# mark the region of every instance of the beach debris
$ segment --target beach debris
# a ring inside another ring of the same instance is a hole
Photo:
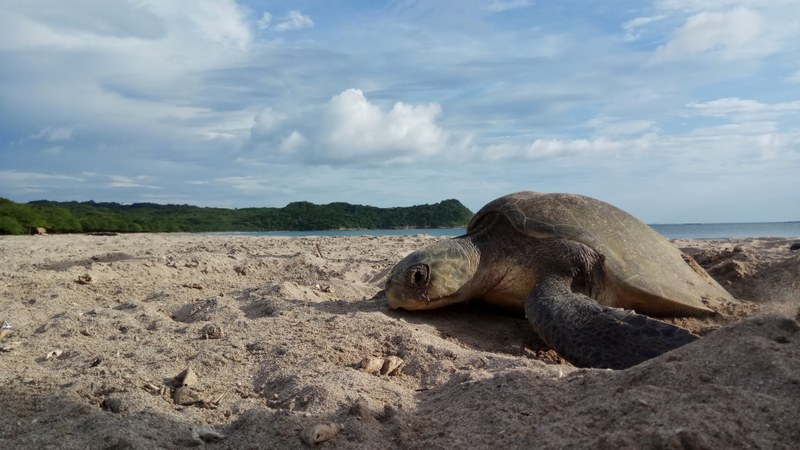
[[[199,300],[189,304],[186,304],[172,314],[172,319],[178,322],[187,323],[202,322],[209,321],[210,318],[219,307],[219,301],[215,298],[204,300]]]
[[[83,285],[89,284],[93,281],[91,275],[87,274],[82,274],[77,277],[76,282]]]
[[[316,251],[319,258],[323,258],[324,260],[324,257],[321,251],[321,249],[319,243],[315,243],[314,246],[315,244]]]
[[[343,429],[339,424],[331,422],[325,423],[312,425],[305,428],[300,432],[300,437],[303,442],[311,446],[313,446],[331,439]]]
[[[141,388],[143,389],[149,393],[153,395],[163,395],[166,391],[166,387],[162,385],[163,386],[157,386],[151,383],[147,383]]]
[[[360,361],[359,368],[365,372],[371,374],[379,372],[383,366],[384,362],[383,358],[373,357],[365,357]]]
[[[211,323],[205,325],[201,330],[201,335],[205,340],[212,339],[218,339],[222,338],[224,334],[221,326]]]
[[[396,375],[404,364],[404,361],[400,357],[396,356],[389,356],[384,359],[384,362],[380,370],[380,375]]]
[[[188,386],[183,386],[176,389],[173,395],[173,402],[178,405],[187,406],[193,405],[203,401],[201,393]]]
[[[193,405],[208,409],[214,409],[218,407],[225,394],[221,394],[214,397],[210,397],[197,388],[199,381],[197,374],[190,368],[186,368],[178,375],[173,379],[178,386],[173,395],[173,402],[178,405],[189,406]],[[144,387],[154,394],[157,392],[164,392],[151,385]]]
[[[397,356],[379,357],[369,356],[371,357],[366,357],[361,360],[358,366],[359,369],[367,373],[385,375],[395,375],[399,373],[400,368],[404,365],[404,361]]]
[[[226,436],[216,431],[212,425],[205,424],[203,425],[196,425],[191,427],[191,435],[192,441],[199,445],[203,445],[207,442],[217,442],[223,440]]]
[[[190,368],[185,368],[180,374],[175,377],[175,381],[178,382],[181,387],[191,387],[195,386],[199,383],[199,379],[195,372]]]
[[[10,352],[17,349],[21,344],[21,341],[17,340],[13,341],[9,341],[4,344],[0,347],[0,353],[3,352]]]
[[[219,394],[214,397],[201,399],[201,400],[198,406],[205,409],[214,409],[218,408],[221,402],[225,395],[226,394]]]
[[[198,283],[185,283],[180,286],[187,288],[200,290],[204,289],[204,287]]]
[[[0,340],[5,339],[11,336],[13,327],[12,326],[7,320],[3,320],[2,325],[0,325]]]
[[[47,360],[60,357],[63,354],[63,350],[59,349],[55,349],[47,353],[45,357],[45,360]]]
[[[329,285],[325,285],[315,284],[315,289],[321,292],[326,293],[332,293],[332,287]]]

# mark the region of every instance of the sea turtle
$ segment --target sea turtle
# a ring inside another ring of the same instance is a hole
[[[473,216],[464,235],[435,243],[412,253],[397,263],[387,278],[385,291],[390,308],[412,310],[432,309],[473,299],[524,313],[538,335],[564,358],[577,366],[620,369],[629,367],[695,340],[697,336],[682,328],[646,316],[706,315],[733,298],[697,264],[657,232],[621,209],[599,200],[580,195],[530,192],[518,192],[491,201]]]

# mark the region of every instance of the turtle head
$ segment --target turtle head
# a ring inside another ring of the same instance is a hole
[[[389,306],[393,309],[417,310],[438,308],[467,300],[470,296],[468,287],[477,269],[478,263],[478,252],[468,238],[455,238],[454,239],[438,242],[412,253],[397,263],[386,280],[386,294]]]

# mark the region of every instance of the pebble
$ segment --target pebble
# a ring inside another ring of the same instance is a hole
[[[195,386],[199,383],[199,379],[195,372],[190,368],[186,368],[175,378],[180,384],[183,387],[191,387]]]
[[[102,405],[110,411],[118,414],[127,410],[127,403],[122,398],[116,397],[110,397],[103,400]]]
[[[404,361],[400,358],[396,356],[389,356],[384,359],[384,362],[380,370],[380,375],[396,375],[404,364]]]
[[[205,325],[201,331],[201,334],[204,339],[218,339],[222,338],[224,334],[222,329],[219,325],[209,323],[209,324]]]
[[[210,425],[205,424],[203,425],[196,425],[191,427],[191,437],[194,442],[198,445],[203,445],[207,442],[216,442],[225,439],[226,436],[218,432]]]
[[[384,362],[383,358],[373,357],[366,357],[359,363],[359,368],[365,372],[370,373],[378,373],[383,366]]]
[[[173,400],[175,404],[180,405],[186,406],[193,405],[197,403],[203,401],[200,393],[189,387],[179,387],[173,395]]]
[[[312,446],[326,441],[331,439],[341,431],[341,426],[336,423],[330,422],[329,423],[315,424],[307,427],[300,432],[300,438],[307,444]]]
[[[359,364],[359,368],[363,371],[371,374],[390,375],[395,375],[399,373],[400,368],[404,365],[404,361],[400,358],[396,356],[389,356],[384,358],[376,357],[364,357]]]

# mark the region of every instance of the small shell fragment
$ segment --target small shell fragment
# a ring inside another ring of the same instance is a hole
[[[63,351],[59,349],[58,349],[50,351],[46,354],[45,359],[47,360],[60,357],[63,353]]]
[[[166,388],[163,386],[157,386],[151,383],[146,383],[142,388],[149,393],[153,395],[161,395],[165,392]]]
[[[329,440],[341,431],[340,425],[336,423],[330,422],[329,423],[315,424],[307,427],[301,431],[300,436],[301,440],[307,444],[312,446]]]
[[[360,369],[367,373],[378,373],[384,365],[384,361],[382,358],[374,357],[366,357],[362,359],[359,365]]]
[[[380,370],[380,375],[394,375],[398,373],[400,368],[404,365],[404,361],[400,358],[396,356],[389,356],[384,359],[383,365]]]

